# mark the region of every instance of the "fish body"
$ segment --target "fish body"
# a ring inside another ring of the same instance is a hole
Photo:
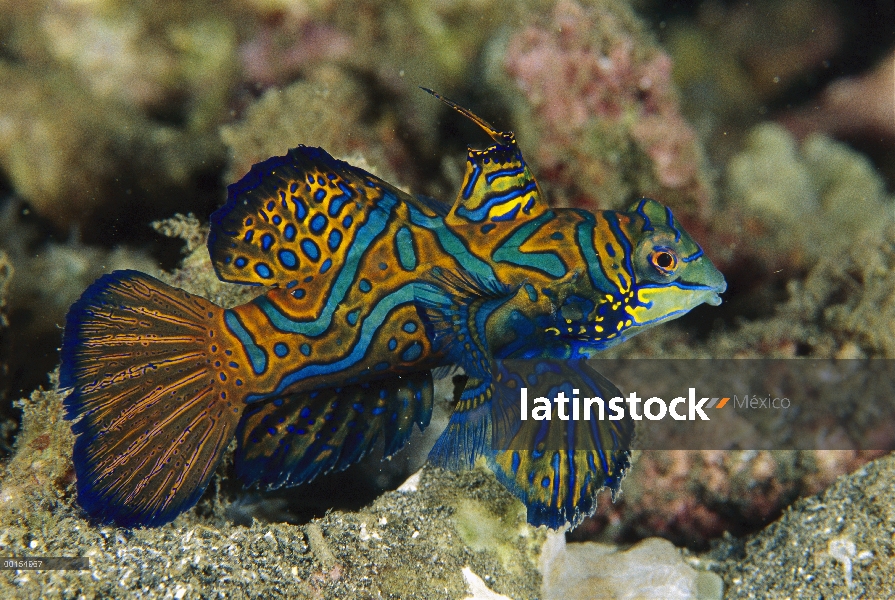
[[[579,521],[592,507],[594,493],[605,485],[616,489],[627,460],[632,424],[619,423],[588,433],[589,444],[549,458],[490,448],[495,382],[513,376],[500,370],[497,359],[568,359],[572,365],[649,327],[677,316],[702,303],[718,304],[725,280],[664,206],[644,198],[626,212],[550,208],[511,134],[497,131],[467,110],[441,98],[480,125],[497,142],[487,150],[470,150],[463,185],[453,206],[409,194],[316,148],[299,147],[260,163],[228,190],[228,202],[212,216],[208,248],[221,280],[271,288],[247,304],[225,309],[134,271],[113,272],[94,283],[69,312],[62,348],[61,385],[72,389],[65,403],[77,437],[74,453],[80,503],[94,517],[124,525],[156,525],[170,520],[197,501],[231,439],[237,437],[236,471],[245,484],[269,488],[300,484],[358,461],[383,437],[386,457],[403,447],[414,424],[425,428],[432,411],[432,368],[461,365],[469,380],[457,394],[451,421],[430,455],[431,462],[449,468],[467,468],[484,455],[501,480],[529,506],[529,521],[554,527]],[[568,380],[611,392],[615,388],[598,374],[573,366],[562,374]]]

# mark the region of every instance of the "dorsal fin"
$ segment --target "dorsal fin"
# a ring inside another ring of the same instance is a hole
[[[369,220],[378,207],[385,209],[403,202],[417,203],[412,197],[365,171],[333,157],[320,148],[297,146],[283,156],[273,157],[255,165],[242,179],[228,187],[228,202],[212,214],[208,246],[214,267],[220,279],[235,283],[289,287],[297,282],[313,278],[320,287],[338,269],[360,226]]]
[[[549,209],[534,177],[524,160],[512,132],[501,132],[467,109],[427,88],[422,88],[481,127],[497,143],[484,150],[468,149],[466,171],[458,197],[446,220],[451,226],[474,223],[527,220],[538,216]]]

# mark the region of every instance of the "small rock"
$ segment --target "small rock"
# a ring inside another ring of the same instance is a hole
[[[668,541],[660,538],[649,538],[623,551],[613,546],[590,542],[565,544],[562,532],[546,543],[542,552],[543,596],[546,600],[605,599],[623,599],[627,600],[661,598],[668,600],[720,599],[724,596],[722,579],[714,573],[697,571],[684,561],[678,549]]]

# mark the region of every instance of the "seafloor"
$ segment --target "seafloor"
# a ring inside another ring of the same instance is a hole
[[[257,162],[299,144],[318,146],[405,189],[450,201],[458,189],[467,144],[483,148],[486,136],[417,88],[434,88],[518,136],[522,150],[552,205],[619,210],[644,195],[668,205],[729,280],[722,307],[701,307],[606,353],[610,357],[894,359],[895,355],[895,53],[891,33],[895,7],[833,0],[719,0],[664,3],[651,0],[455,0],[339,3],[334,0],[0,1],[0,354],[0,556],[85,555],[92,561],[89,571],[0,571],[0,597],[98,597],[543,598],[887,597],[895,586],[895,470],[892,420],[881,419],[871,441],[838,450],[638,450],[617,503],[602,496],[597,513],[568,535],[526,526],[524,508],[483,469],[459,474],[419,468],[445,414],[391,462],[370,461],[302,487],[266,495],[237,489],[227,460],[199,505],[163,528],[128,530],[88,522],[75,501],[69,423],[64,421],[55,376],[66,309],[98,275],[121,267],[141,270],[223,305],[236,305],[260,291],[218,282],[203,246],[208,216],[225,199],[225,188]],[[819,438],[838,432],[836,421],[817,424]]]

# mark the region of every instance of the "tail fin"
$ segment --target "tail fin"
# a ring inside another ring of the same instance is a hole
[[[161,525],[197,503],[231,439],[242,412],[242,403],[228,387],[240,365],[224,358],[229,349],[222,335],[223,310],[207,301],[135,271],[117,271],[104,276],[90,286],[68,312],[61,354],[60,387],[74,388],[65,400],[66,418],[75,421],[71,430],[77,435],[73,454],[80,505],[95,518],[123,526]]]

